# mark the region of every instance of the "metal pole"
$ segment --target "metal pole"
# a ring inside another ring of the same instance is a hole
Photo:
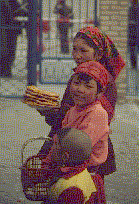
[[[134,11],[130,9],[134,7],[132,6],[134,5],[130,4],[128,12],[128,22],[127,37],[128,41],[127,39],[127,65],[126,69],[127,81],[127,96],[132,96],[132,97],[136,96],[137,92],[136,91],[136,79],[137,74],[136,69],[133,69],[131,59],[131,51],[130,47],[131,49],[133,39],[132,38],[133,36],[131,35],[133,31],[131,31],[132,29],[132,24],[133,26],[136,22],[135,19],[132,19],[132,15],[133,16],[131,12],[132,12]],[[134,48],[136,52],[136,56],[137,54],[137,47],[138,46],[134,47]]]
[[[139,0],[138,0],[137,11],[137,16],[138,14],[137,19],[137,31],[138,35],[137,40],[137,78],[136,82],[137,88],[137,95],[139,98]]]
[[[81,29],[81,11],[82,5],[81,7],[82,3],[81,5],[81,0],[79,0],[79,26],[78,30]]]
[[[87,9],[86,13],[87,11],[86,15],[87,23],[87,27],[88,25],[89,21],[88,23],[89,17],[88,18],[89,9],[89,5],[88,0],[86,0]]]
[[[94,4],[95,2],[94,9],[94,25],[97,26],[97,0],[95,0]]]
[[[51,15],[50,10],[51,12],[51,7],[50,0],[49,1],[49,24],[51,28]],[[48,34],[48,38],[50,42],[50,40],[51,36],[49,31]],[[50,51],[51,53],[51,48],[49,51],[49,56],[51,54]],[[52,2],[51,1],[51,3],[52,3]],[[51,45],[50,44],[50,46],[51,46]]]
[[[39,11],[40,25],[39,24],[40,28],[39,43],[39,50],[40,48],[39,53],[39,65],[40,67],[39,66],[40,70],[39,81],[41,83],[42,69],[42,29],[43,31],[42,24],[42,11],[43,13],[42,8],[42,0],[40,0],[39,3]]]
[[[1,47],[2,34],[2,27],[1,29],[2,24],[1,21],[2,23],[1,18],[1,14],[2,10],[1,12],[1,6],[2,2],[0,0],[0,67],[1,65],[1,53],[2,45]]]
[[[73,34],[74,26],[74,22],[73,25],[71,28],[71,38],[73,41]],[[74,1],[73,0],[71,1],[72,9],[73,14],[74,13],[74,9],[73,4],[74,6]],[[74,15],[72,19],[73,21],[74,19]]]
[[[94,9],[94,24],[96,27],[100,26],[100,24],[98,20],[98,16],[99,12],[98,13],[99,5],[99,0],[95,0],[94,4],[95,2]]]
[[[28,71],[27,78],[27,85],[36,85],[37,79],[36,73],[37,61],[37,4],[38,6],[37,0],[30,0],[28,6],[28,12],[29,10],[28,17],[27,29],[28,45],[27,62],[27,67]]]

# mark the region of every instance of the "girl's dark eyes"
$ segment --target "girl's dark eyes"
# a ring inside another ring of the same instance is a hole
[[[82,49],[80,50],[83,52],[88,52],[86,50]]]
[[[84,85],[88,88],[90,88],[90,89],[94,87],[90,85],[85,84],[87,85]],[[74,84],[80,84],[80,82],[78,81],[74,81]]]
[[[74,46],[73,48],[74,52],[76,49]]]
[[[94,88],[92,86],[86,85],[86,87],[90,88]]]
[[[83,49],[79,49],[79,51],[83,52],[87,52],[87,50]],[[74,51],[78,51],[77,50],[74,46],[73,49]]]
[[[89,83],[86,83],[86,87],[91,88],[93,88],[93,86],[88,84]]]
[[[81,82],[77,81],[74,81],[74,84],[79,84]]]

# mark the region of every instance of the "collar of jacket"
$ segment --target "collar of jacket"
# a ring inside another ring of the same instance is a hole
[[[75,106],[77,111],[80,112],[84,110],[88,110],[86,109],[90,110],[90,108],[93,108],[91,107],[98,104],[102,104],[101,103],[98,99],[94,99],[96,100],[94,101],[90,104],[83,107]]]

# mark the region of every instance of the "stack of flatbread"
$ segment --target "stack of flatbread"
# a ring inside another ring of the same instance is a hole
[[[42,107],[40,108],[47,107],[59,107],[59,95],[56,93],[38,89],[37,87],[32,85],[33,86],[27,86],[27,88],[24,95],[23,94],[23,98],[22,102],[33,107],[37,108]]]

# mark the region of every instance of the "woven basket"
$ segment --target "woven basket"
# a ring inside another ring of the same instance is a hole
[[[23,163],[23,156],[24,150],[28,143],[36,140],[47,139],[46,138],[39,138],[32,138],[25,142],[22,147],[21,153],[22,159],[21,158],[22,166],[20,167],[21,173],[21,179],[23,191],[27,199],[34,201],[44,201],[47,196],[47,189],[52,185],[58,180],[59,176],[57,178],[57,171],[50,169],[46,169],[44,165],[42,167],[42,159],[47,156],[45,155],[35,155],[28,158]]]
[[[24,193],[27,199],[35,201],[44,201],[47,195],[47,188],[48,188],[56,182],[57,180],[54,176],[54,172],[49,171],[42,167],[41,168],[41,163],[42,157],[36,155],[27,159],[23,166],[19,169],[21,169],[21,179],[23,190]]]

